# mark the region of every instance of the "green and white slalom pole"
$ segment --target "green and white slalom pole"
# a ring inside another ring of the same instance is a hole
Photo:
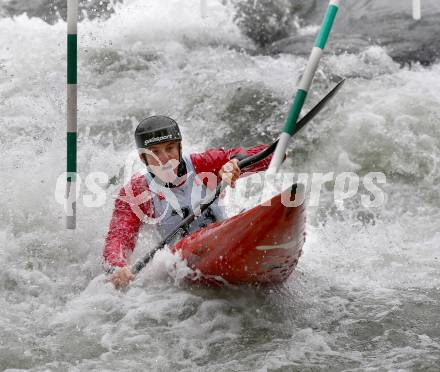
[[[278,172],[284,157],[289,141],[295,130],[298,119],[320,61],[325,46],[332,28],[339,6],[341,0],[331,0],[323,21],[320,31],[317,37],[306,68],[296,93],[294,101],[291,107],[287,118],[275,152],[269,167],[268,173],[274,173]]]
[[[77,30],[78,8],[78,0],[68,0],[67,3],[67,179],[65,199],[66,203],[66,229],[76,229],[76,183],[77,161]]]

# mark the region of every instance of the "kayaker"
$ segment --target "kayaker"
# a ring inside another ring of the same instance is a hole
[[[106,240],[103,254],[105,271],[111,274],[110,280],[116,288],[123,288],[134,278],[127,265],[127,259],[134,250],[139,231],[142,225],[154,224],[161,238],[165,238],[190,211],[191,207],[209,191],[217,186],[217,181],[223,180],[233,187],[241,174],[237,163],[242,158],[259,152],[268,146],[260,145],[249,149],[241,148],[234,148],[227,150],[223,148],[211,149],[201,153],[194,153],[187,156],[182,154],[181,133],[177,121],[165,116],[153,116],[142,119],[135,131],[135,140],[141,161],[147,166],[145,174],[136,173],[127,185],[122,187],[116,200]],[[190,233],[226,217],[223,210],[216,201],[190,225],[186,232]],[[272,157],[267,158],[246,169],[246,174],[266,170]],[[212,186],[212,177],[204,177],[212,174],[216,182]],[[198,200],[191,200],[192,195],[198,195]]]

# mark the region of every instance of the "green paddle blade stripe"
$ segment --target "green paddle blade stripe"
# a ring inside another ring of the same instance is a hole
[[[294,101],[291,107],[282,132],[288,133],[292,136],[295,132],[296,128],[296,124],[301,111],[305,101],[307,95],[307,91],[300,89],[298,89],[296,93]]]
[[[75,132],[68,132],[67,135],[67,172],[76,172],[77,170],[77,133]],[[68,180],[69,182],[69,178],[68,176]]]
[[[67,37],[67,84],[77,84],[77,34],[68,34]]]
[[[338,7],[334,5],[330,5],[327,10],[324,20],[319,33],[316,40],[315,45],[315,46],[319,48],[324,49],[334,22],[336,15],[338,11]]]

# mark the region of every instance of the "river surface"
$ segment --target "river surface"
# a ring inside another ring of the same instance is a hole
[[[386,196],[382,205],[367,209],[357,195],[336,206],[332,182],[325,184],[319,206],[308,208],[307,238],[298,268],[284,285],[272,288],[234,288],[212,289],[187,285],[182,279],[190,269],[167,251],[161,252],[125,293],[114,291],[101,274],[101,255],[115,197],[124,180],[123,165],[134,146],[133,132],[139,118],[152,114],[168,114],[181,122],[186,152],[200,151],[210,146],[247,146],[271,141],[279,134],[325,8],[325,1],[297,2],[295,11],[288,2],[253,1],[240,8],[240,2],[208,0],[208,18],[201,18],[199,1],[145,0],[85,3],[79,30],[79,136],[78,169],[82,182],[78,205],[78,225],[76,231],[65,230],[63,206],[56,201],[57,180],[65,170],[65,133],[66,27],[60,2],[5,0],[0,1],[0,281],[0,370],[13,371],[376,371],[440,371],[440,65],[438,61],[440,3],[422,0],[422,20],[411,20],[411,1],[344,1],[305,108],[314,105],[342,76],[348,81],[329,106],[291,142],[284,172],[354,172],[361,176],[371,172],[382,172],[388,181],[380,186]],[[273,22],[268,40],[249,30],[253,17],[282,14],[282,22]],[[104,199],[89,208],[85,204],[96,196],[85,185],[85,178],[93,172],[103,172]],[[139,256],[152,246],[153,237],[146,228],[139,238],[135,255]],[[249,204],[243,196],[239,205]]]

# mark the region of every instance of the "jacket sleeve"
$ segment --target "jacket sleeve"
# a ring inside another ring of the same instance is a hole
[[[151,217],[154,210],[150,198],[141,204],[135,195],[140,193],[135,191],[133,196],[127,196],[126,188],[130,187],[135,190],[134,183],[131,183],[121,189],[115,203],[108,233],[105,241],[105,245],[103,253],[104,268],[107,272],[111,272],[116,267],[122,267],[127,265],[127,259],[134,249],[140,228],[142,224],[142,216],[139,216],[139,210]],[[138,204],[139,208],[134,208],[134,204]]]
[[[202,153],[196,154],[192,154],[191,157],[196,173],[211,172],[215,173],[217,176],[221,168],[225,163],[234,158],[238,158],[239,160],[244,156],[249,156],[260,152],[269,146],[263,144],[248,149],[242,148],[234,148],[226,150],[222,148],[218,149],[210,149]],[[272,156],[271,154],[270,156],[245,169],[246,173],[258,172],[266,170],[269,166]]]

